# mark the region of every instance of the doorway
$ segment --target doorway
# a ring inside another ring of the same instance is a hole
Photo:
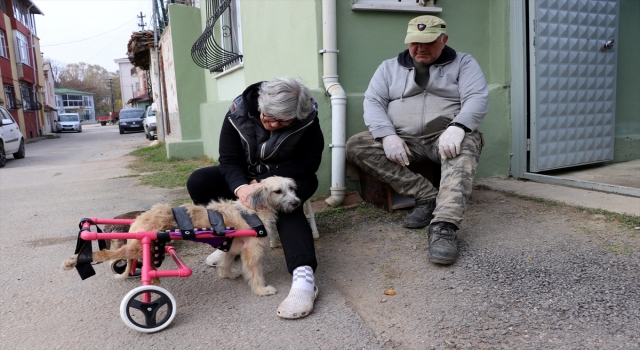
[[[512,92],[512,127],[513,143],[512,176],[521,178],[636,196],[640,196],[640,180],[628,181],[630,177],[637,178],[640,162],[611,163],[614,157],[616,93],[617,44],[619,9],[619,0],[529,0],[525,2],[511,2]]]

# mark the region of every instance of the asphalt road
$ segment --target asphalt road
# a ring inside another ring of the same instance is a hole
[[[194,270],[189,278],[162,278],[162,286],[176,298],[176,317],[166,329],[152,334],[140,333],[127,327],[120,318],[119,305],[127,293],[140,285],[139,279],[116,280],[106,264],[95,265],[97,275],[82,281],[75,271],[63,271],[59,265],[73,253],[81,217],[111,217],[133,210],[144,210],[156,203],[186,197],[185,189],[165,190],[139,186],[124,166],[135,159],[126,154],[148,144],[143,133],[119,135],[116,126],[85,126],[82,134],[61,134],[59,139],[49,139],[27,144],[25,160],[10,160],[0,174],[0,349],[156,349],[482,349],[640,349],[640,235],[637,230],[567,206],[553,206],[485,189],[474,189],[461,232],[460,258],[453,266],[436,266],[425,259],[428,248],[426,230],[408,230],[401,225],[405,211],[390,213],[364,206],[317,219],[320,237],[316,242],[319,265],[315,278],[321,292],[312,315],[300,320],[284,320],[276,317],[276,308],[287,295],[290,283],[281,248],[269,250],[264,265],[266,281],[278,289],[277,295],[262,297],[254,296],[244,280],[219,280],[215,270],[202,262],[212,249],[204,244],[181,242],[175,244],[182,259]],[[395,296],[383,295],[384,290],[393,288]]]
[[[330,348],[336,349],[382,348],[371,331],[337,291],[323,286],[323,277],[317,278],[321,296],[316,304],[316,312],[307,318],[293,321],[280,319],[276,315],[276,309],[288,292],[291,282],[280,250],[272,250],[267,258],[265,270],[267,281],[279,290],[277,295],[264,297],[254,296],[243,280],[220,280],[214,268],[207,267],[203,262],[212,248],[202,244],[180,249],[181,258],[195,271],[189,278],[164,278],[161,285],[176,298],[176,316],[170,326],[158,333],[146,334],[127,328],[120,318],[119,307],[124,295],[141,284],[138,279],[116,280],[106,264],[95,265],[97,275],[82,281],[75,271],[63,271],[60,263],[72,255],[75,247],[79,220],[84,217],[112,217],[128,211],[148,209],[153,204],[185,196],[185,190],[165,190],[136,185],[137,180],[124,166],[134,158],[127,153],[149,144],[143,133],[120,135],[116,126],[84,125],[82,133],[62,133],[58,139],[45,139],[26,145],[26,159],[9,161],[0,171],[0,349],[120,349],[124,348],[201,349],[221,348],[230,349],[268,348],[279,349]]]

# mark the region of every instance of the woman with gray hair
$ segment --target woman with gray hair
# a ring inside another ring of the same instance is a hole
[[[234,100],[224,120],[219,141],[219,165],[195,170],[187,181],[187,189],[194,203],[203,206],[218,198],[238,199],[248,206],[247,198],[257,183],[270,176],[280,176],[293,178],[297,185],[296,193],[302,202],[308,200],[318,188],[318,181],[315,174],[321,162],[324,140],[317,116],[317,104],[311,97],[308,88],[298,79],[283,77],[250,85],[243,93]],[[314,282],[314,272],[317,266],[312,232],[301,205],[294,212],[279,215],[277,227],[289,272],[293,275],[293,282],[288,297],[278,306],[277,315],[284,318],[302,318],[313,312],[313,304],[318,292]],[[207,258],[206,263],[213,266],[223,258],[223,252],[216,251]]]

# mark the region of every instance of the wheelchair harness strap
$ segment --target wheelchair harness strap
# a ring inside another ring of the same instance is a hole
[[[256,232],[258,237],[265,237],[267,236],[267,232],[262,222],[256,214],[249,214],[237,207],[235,208],[239,210],[239,211],[242,217],[247,223],[249,226],[253,228]]]
[[[180,231],[183,240],[192,240],[196,238],[194,228],[190,217],[187,211],[187,207],[178,207],[172,208],[173,215]]]
[[[91,265],[92,259],[92,242],[81,239],[81,233],[84,231],[90,231],[90,228],[83,228],[83,224],[86,222],[95,225],[89,218],[82,218],[79,224],[79,230],[76,247],[74,252],[77,256],[76,269],[82,280],[83,280],[95,275],[95,271]],[[106,240],[98,240],[98,244],[99,250],[106,249]],[[96,225],[97,232],[102,234],[102,230]]]
[[[226,234],[226,229],[222,214],[220,212],[212,210],[207,209],[207,212],[210,223],[213,230],[213,234],[217,236],[222,236],[223,238]]]

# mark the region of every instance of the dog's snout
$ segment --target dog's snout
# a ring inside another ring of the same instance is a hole
[[[300,200],[298,198],[294,198],[296,199],[291,200],[291,205],[294,207],[296,207],[300,205]]]

